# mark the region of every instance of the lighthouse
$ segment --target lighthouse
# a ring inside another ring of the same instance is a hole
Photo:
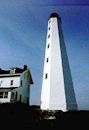
[[[40,108],[43,110],[60,110],[64,111],[73,110],[77,110],[77,105],[74,88],[73,89],[73,84],[71,74],[71,72],[68,59],[66,48],[64,40],[63,35],[61,24],[61,17],[55,12],[50,15],[48,20],[47,35],[46,41],[45,56],[44,62],[43,75],[42,83],[41,94],[41,101]]]

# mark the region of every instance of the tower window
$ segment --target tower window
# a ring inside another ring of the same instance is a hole
[[[50,26],[48,29],[50,30]]]
[[[49,44],[48,43],[47,48],[49,48]]]
[[[47,63],[49,59],[47,57],[46,61]]]
[[[45,77],[46,80],[48,78],[48,74],[46,72]]]
[[[50,34],[49,33],[48,38],[50,38]]]
[[[10,85],[13,85],[13,81],[12,79]]]

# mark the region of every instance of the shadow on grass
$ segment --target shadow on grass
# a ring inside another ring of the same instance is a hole
[[[66,112],[58,111],[44,111],[40,110],[40,107],[35,105],[31,106],[25,105],[27,104],[19,103],[15,103],[9,104],[11,103],[6,103],[4,104],[0,104],[0,126],[4,128],[12,128],[13,125],[13,128],[30,128],[30,130],[33,129],[56,129],[54,130],[62,128],[60,129],[67,128],[65,129],[71,128],[75,128],[75,129],[79,127],[89,127],[89,111],[70,111]]]

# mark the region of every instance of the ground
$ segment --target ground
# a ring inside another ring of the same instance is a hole
[[[39,106],[32,105],[34,106],[29,106],[25,104],[19,103],[15,103],[9,104],[11,103],[6,103],[4,104],[0,104],[0,127],[7,128],[13,128],[17,129],[18,128],[22,129],[22,128],[26,130],[31,129],[29,130],[40,129],[55,129],[53,130],[60,129],[64,129],[62,128],[70,129],[74,129],[79,127],[79,129],[82,128],[89,128],[89,111],[70,111],[66,112],[58,111],[41,111]]]

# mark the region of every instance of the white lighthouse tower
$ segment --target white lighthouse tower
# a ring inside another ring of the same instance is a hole
[[[41,106],[40,104],[41,109],[46,110],[60,110],[64,111],[71,110],[77,110],[77,106],[74,89],[73,88],[73,84],[71,76],[70,68],[69,66],[67,54],[65,45],[62,31],[61,24],[61,19],[58,15],[57,13],[52,13],[49,18],[48,21],[47,37],[46,41],[45,58],[44,65],[43,78],[41,94]]]

